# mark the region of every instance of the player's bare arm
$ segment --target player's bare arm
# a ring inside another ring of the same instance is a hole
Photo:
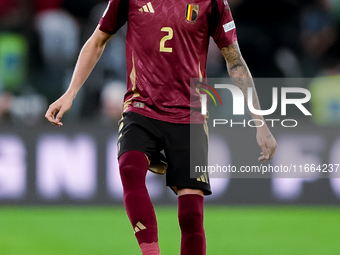
[[[241,54],[237,41],[233,42],[235,43],[221,49],[221,51],[226,61],[229,74],[234,84],[242,90],[246,103],[248,108],[248,88],[252,86],[252,92],[253,104],[254,108],[260,110],[260,105],[254,83],[250,72]],[[277,145],[276,141],[266,124],[262,126],[257,128],[257,133],[256,138],[259,145],[262,150],[261,155],[258,160],[261,161],[266,161],[272,159],[274,156]],[[260,119],[265,123],[263,117],[252,113],[247,109],[253,119]]]
[[[57,126],[62,126],[63,124],[61,120],[65,112],[69,110],[76,95],[87,79],[103,52],[106,44],[112,35],[105,33],[101,31],[97,27],[92,35],[84,45],[79,55],[77,63],[68,89],[60,98],[50,105],[45,115],[46,118],[53,124]]]

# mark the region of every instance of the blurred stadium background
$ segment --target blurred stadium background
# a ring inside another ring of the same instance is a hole
[[[100,61],[76,99],[72,109],[65,116],[64,128],[54,128],[43,119],[48,105],[58,98],[67,88],[79,50],[95,28],[108,2],[97,0],[0,0],[0,255],[79,254],[140,254],[123,208],[121,187],[116,160],[117,121],[120,116],[126,76],[124,36],[126,28],[121,29],[108,44]],[[275,126],[272,130],[279,144],[277,155],[271,164],[340,164],[340,150],[340,0],[229,0],[236,24],[239,43],[244,57],[254,77],[279,79],[276,87],[291,86],[290,79],[303,81],[299,85],[311,91],[312,99],[307,106],[314,116],[305,118],[296,108],[290,108],[287,117],[299,120],[299,126],[290,129]],[[207,232],[208,254],[340,254],[339,242],[340,212],[340,170],[327,174],[315,172],[301,178],[281,178],[275,174],[272,178],[244,179],[222,178],[212,179],[213,195],[206,199],[205,227]],[[255,165],[259,153],[252,128],[231,129],[227,127],[215,130],[210,136],[211,150],[210,163]],[[162,254],[179,254],[179,229],[177,225],[176,198],[164,185],[164,177],[150,174],[147,179],[148,187],[158,215]],[[228,77],[223,58],[215,45],[211,42],[207,67],[208,77]],[[263,109],[268,109],[271,104],[271,94],[266,85],[258,85],[258,92]],[[231,102],[229,99],[217,113],[230,117]],[[279,111],[270,117],[280,119]]]

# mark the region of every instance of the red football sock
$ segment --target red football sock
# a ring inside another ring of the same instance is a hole
[[[144,255],[157,255],[160,253],[155,253],[154,250],[158,248],[158,235],[156,217],[155,212],[146,187],[145,182],[146,174],[149,166],[148,161],[144,153],[139,151],[129,151],[122,154],[119,158],[119,165],[124,194],[124,202],[126,211],[135,232],[136,237]],[[145,249],[145,247],[149,247],[151,246],[152,253],[149,248]],[[142,245],[143,243],[150,244],[150,245]],[[154,248],[156,244],[157,248]]]
[[[206,243],[205,234],[203,226],[203,202],[204,198],[202,196],[193,194],[183,195],[178,197],[178,217],[182,235],[181,240],[181,255],[206,255]]]

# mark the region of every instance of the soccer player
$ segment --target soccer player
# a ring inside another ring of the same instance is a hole
[[[235,26],[227,0],[111,0],[96,29],[81,51],[69,88],[57,101],[50,105],[45,117],[54,125],[61,126],[63,114],[70,109],[73,100],[92,70],[102,53],[107,42],[124,23],[128,22],[126,41],[127,77],[127,91],[124,98],[123,117],[119,122],[118,155],[119,168],[124,192],[124,204],[143,255],[159,255],[158,236],[156,216],[144,182],[148,169],[157,173],[166,173],[166,184],[178,195],[178,216],[181,233],[181,255],[201,255],[206,253],[206,244],[203,223],[203,197],[211,194],[209,178],[190,178],[190,152],[200,165],[207,165],[207,136],[204,126],[204,119],[199,110],[190,106],[190,93],[199,98],[198,92],[193,91],[190,87],[190,78],[201,78],[206,76],[205,70],[209,37],[212,36],[226,60],[229,73],[235,85],[241,88],[247,99],[247,87],[253,87],[253,103],[256,110],[260,108],[251,75],[241,55],[237,41]],[[259,160],[266,161],[274,157],[276,142],[267,126],[257,127],[257,141],[262,150]],[[190,126],[195,135],[194,144],[190,144]],[[257,116],[251,113],[254,119],[263,119],[262,116]]]

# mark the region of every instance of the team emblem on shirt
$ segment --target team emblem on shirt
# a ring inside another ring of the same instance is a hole
[[[199,6],[197,5],[191,4],[187,4],[186,9],[186,20],[190,22],[192,22],[196,21],[196,20],[198,16]]]

